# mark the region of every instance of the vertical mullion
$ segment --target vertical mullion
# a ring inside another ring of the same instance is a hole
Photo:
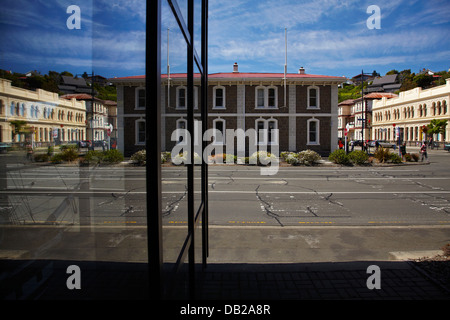
[[[208,86],[208,41],[207,43],[208,35],[208,23],[207,25],[208,17],[208,0],[202,0],[201,38],[201,52],[202,76],[202,133],[206,132],[208,126],[207,122],[208,118],[208,108],[207,104]],[[207,258],[209,255],[208,230],[208,167],[206,162],[202,160],[202,200],[203,204],[202,223],[202,260],[203,266],[205,269],[207,262]],[[202,152],[205,150],[207,142],[202,140]]]
[[[161,73],[160,69],[161,57],[161,0],[146,0],[146,7],[147,14],[146,25],[146,129],[145,133],[146,139],[146,155],[151,158],[146,162],[146,189],[148,256],[149,286],[150,297],[154,299],[161,299],[163,294],[162,269],[163,258],[162,243],[161,193],[161,177],[160,154],[161,149],[160,136],[161,135],[160,128],[161,115],[160,111],[161,91]]]
[[[189,155],[190,159],[188,166],[188,228],[188,233],[191,238],[189,249],[189,293],[191,298],[194,298],[195,292],[195,223],[194,200],[194,121],[194,108],[193,104],[194,100],[194,52],[193,54],[194,46],[194,0],[188,0],[188,36],[191,42],[187,44],[187,69],[188,113],[187,117],[188,123],[188,132],[191,134]]]

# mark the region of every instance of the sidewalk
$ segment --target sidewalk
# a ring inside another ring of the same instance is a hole
[[[258,228],[246,229],[238,228],[221,228],[211,233],[210,256],[207,268],[199,271],[196,277],[197,300],[220,301],[243,300],[430,300],[450,300],[449,284],[444,285],[426,274],[419,264],[397,258],[387,252],[373,251],[363,245],[358,249],[335,241],[335,248],[322,238],[323,248],[299,239],[298,235],[304,235],[305,229],[312,237],[316,232],[336,240],[336,232],[329,228]],[[0,269],[4,274],[11,270],[12,276],[0,278],[0,298],[4,300],[29,299],[34,300],[144,300],[149,298],[147,284],[148,275],[147,264],[142,262],[85,261],[73,254],[77,252],[74,248],[68,251],[69,258],[38,260],[0,259]],[[337,228],[338,232],[343,232],[357,243],[362,236],[374,239],[385,236],[391,239],[393,235],[381,228],[362,230],[355,228],[342,230]],[[66,283],[70,275],[67,271],[68,266],[75,264],[81,269],[81,290],[68,290]],[[97,256],[114,257],[107,242],[95,237]],[[138,246],[145,247],[145,238],[141,237],[137,242],[128,244],[126,248],[118,248],[117,255],[123,259],[125,250],[129,251],[131,246],[146,255]],[[378,267],[380,289],[370,289],[370,284],[374,283],[370,266]],[[448,232],[448,228],[433,231],[440,237]],[[176,294],[172,298],[186,299]],[[441,264],[448,267],[449,260]],[[388,232],[398,232],[395,228]]]

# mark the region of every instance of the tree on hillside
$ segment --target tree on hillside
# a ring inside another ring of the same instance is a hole
[[[433,80],[433,76],[426,74],[421,74],[414,76],[414,78],[413,79],[417,86],[422,88],[426,88],[430,86],[434,79]]]
[[[385,74],[387,75],[398,74],[400,73],[396,70],[394,69],[389,71]]]

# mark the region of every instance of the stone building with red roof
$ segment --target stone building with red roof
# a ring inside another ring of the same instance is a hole
[[[225,133],[227,129],[241,129],[245,131],[249,129],[268,129],[268,135],[262,138],[267,145],[276,144],[279,151],[300,151],[310,149],[326,156],[337,147],[338,84],[344,82],[345,78],[341,77],[307,74],[302,67],[296,74],[273,73],[239,72],[237,62],[233,67],[233,72],[208,74],[208,128],[213,128]],[[132,76],[109,79],[117,88],[118,132],[118,148],[127,156],[145,148],[145,76]],[[161,106],[151,106],[161,108],[162,121],[161,126],[161,150],[170,152],[178,141],[172,139],[172,133],[177,129],[186,128],[187,122],[186,104],[187,80],[186,74],[170,74],[170,77],[162,74]],[[199,95],[200,75],[196,74],[194,78],[194,116],[200,118],[200,107]],[[271,129],[278,129],[278,135],[271,135]],[[225,143],[223,139],[214,143]]]

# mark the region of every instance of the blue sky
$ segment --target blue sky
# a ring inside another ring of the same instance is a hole
[[[408,69],[416,73],[423,68],[439,71],[450,69],[450,0],[413,1],[387,0],[356,1],[350,0],[324,0],[314,1],[292,0],[209,0],[209,72],[231,72],[233,63],[238,62],[240,72],[283,72],[285,60],[285,28],[287,28],[288,50],[288,72],[295,73],[299,67],[304,67],[307,73],[351,77],[362,71],[370,73],[375,70],[382,75],[393,69],[401,70]],[[145,74],[145,0],[1,0],[0,22],[0,68],[17,72],[37,70],[44,74],[51,70],[60,72],[67,70],[74,74],[93,71],[106,77],[118,77]],[[185,55],[186,49],[181,35],[167,5],[163,0],[162,25],[162,71],[166,72],[167,42],[167,29],[169,28],[170,65],[172,73],[186,71]],[[69,5],[78,5],[81,10],[81,29],[67,29],[66,22],[70,15],[66,11]],[[369,29],[365,23],[372,14],[365,12],[370,5],[379,6],[381,13],[381,29]],[[186,0],[178,0],[180,7],[185,12]]]

